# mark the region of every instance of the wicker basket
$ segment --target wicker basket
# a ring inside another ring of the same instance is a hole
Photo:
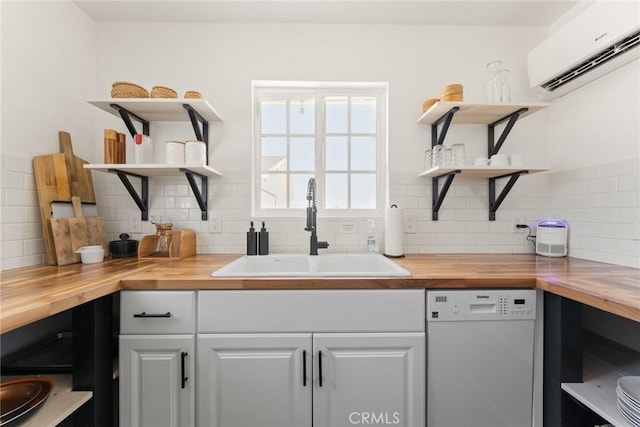
[[[112,84],[111,96],[114,98],[149,98],[149,92],[144,88],[136,84],[128,82],[121,81],[117,81]]]
[[[186,91],[184,95],[184,98],[202,98],[202,96],[200,92],[196,91]]]
[[[174,90],[170,88],[162,86],[154,86],[151,91],[151,97],[154,98],[177,98],[177,92]]]

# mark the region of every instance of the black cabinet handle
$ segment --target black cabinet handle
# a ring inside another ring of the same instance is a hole
[[[302,373],[303,377],[303,387],[306,387],[307,383],[307,377],[306,358],[306,350],[303,350],[302,359],[303,357],[303,367],[302,365],[303,371]]]
[[[172,317],[170,312],[162,313],[152,313],[140,312],[142,313],[133,314],[134,319],[135,318],[168,318]]]
[[[318,351],[318,356],[319,374],[319,387],[322,387],[323,385],[322,372],[322,352],[320,351]]]
[[[184,389],[188,378],[186,375],[185,360],[188,354],[187,352],[181,352],[181,385],[182,389]]]

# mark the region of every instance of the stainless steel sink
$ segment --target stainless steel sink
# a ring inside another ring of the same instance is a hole
[[[410,276],[410,272],[380,254],[370,253],[362,254],[324,254],[315,256],[299,254],[278,254],[262,256],[244,256],[215,271],[211,275],[215,277],[361,277],[391,277]]]

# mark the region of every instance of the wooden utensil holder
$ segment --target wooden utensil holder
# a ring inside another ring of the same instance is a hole
[[[165,253],[156,252],[156,248],[159,237],[158,235],[148,235],[143,237],[138,247],[138,259],[180,259],[189,257],[196,254],[196,236],[194,230],[190,229],[179,229],[172,231],[171,240],[169,244],[169,251]]]

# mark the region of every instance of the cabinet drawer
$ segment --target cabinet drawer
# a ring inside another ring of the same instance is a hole
[[[195,291],[121,291],[121,334],[170,334],[195,333],[195,323],[196,295]]]
[[[425,296],[423,288],[409,290],[319,290],[253,291],[249,290],[233,291],[198,291],[198,332],[203,333],[230,332],[425,332]]]

